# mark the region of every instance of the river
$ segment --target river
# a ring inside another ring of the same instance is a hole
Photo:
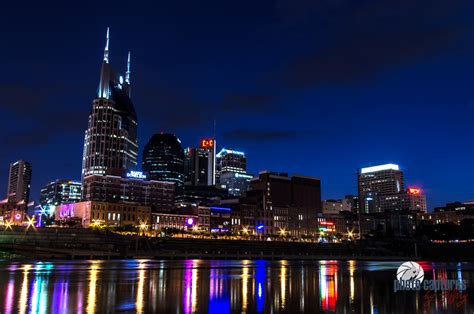
[[[467,290],[455,294],[446,292],[431,294],[427,291],[394,291],[394,281],[400,262],[336,261],[294,262],[285,261],[189,260],[178,261],[144,260],[78,261],[16,261],[2,260],[0,267],[0,313],[7,313],[174,313],[308,313],[330,312],[347,313],[474,313],[474,263],[442,263],[420,262],[425,272],[425,279],[445,279],[466,280]]]

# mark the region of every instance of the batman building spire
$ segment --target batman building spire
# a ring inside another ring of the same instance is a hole
[[[92,175],[103,175],[108,174],[121,175],[130,170],[134,170],[137,164],[138,149],[137,132],[137,116],[130,95],[130,73],[128,65],[125,82],[116,75],[109,61],[109,29],[107,29],[107,35],[103,61],[101,67],[99,85],[96,96],[92,104],[92,110],[89,116],[88,127],[85,133],[85,137],[83,155],[82,178]]]

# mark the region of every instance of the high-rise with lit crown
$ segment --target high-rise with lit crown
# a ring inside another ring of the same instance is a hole
[[[109,29],[107,29],[107,36],[100,76],[100,81],[96,97],[93,101],[92,110],[89,116],[88,127],[85,133],[83,156],[82,179],[90,175],[102,175],[107,174],[122,175],[127,171],[135,169],[137,165],[138,148],[137,131],[137,116],[131,99],[130,62],[130,53],[129,51],[125,77],[116,75],[109,62]]]
[[[358,190],[360,206],[360,211],[366,213],[381,212],[382,210],[379,203],[379,196],[382,195],[394,194],[399,193],[404,190],[404,184],[403,173],[398,165],[394,164],[385,164],[376,166],[361,168],[358,174]]]

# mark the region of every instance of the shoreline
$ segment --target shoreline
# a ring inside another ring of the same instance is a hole
[[[442,262],[474,261],[474,256],[469,253],[474,251],[474,243],[426,243],[418,242],[412,239],[401,239],[386,241],[368,241],[364,240],[346,243],[327,243],[239,240],[183,238],[159,238],[117,234],[108,232],[85,229],[57,228],[44,228],[26,232],[24,228],[14,228],[11,230],[0,232],[0,251],[5,256],[22,257],[27,259],[48,260],[56,260],[60,259],[73,260],[98,259],[104,260],[133,259],[141,258],[163,260],[185,260],[189,259],[220,260],[356,260],[365,261],[415,261],[420,260]]]

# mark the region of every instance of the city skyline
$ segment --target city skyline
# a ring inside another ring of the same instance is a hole
[[[0,158],[0,190],[6,190],[8,165],[19,159],[31,161],[33,170],[31,199],[38,199],[40,187],[56,179],[80,179],[83,133],[87,126],[87,117],[99,76],[98,69],[106,26],[111,25],[111,64],[124,66],[128,49],[132,50],[133,97],[139,120],[138,132],[140,157],[145,144],[153,134],[161,131],[175,133],[183,142],[183,146],[197,146],[200,139],[212,135],[215,120],[219,145],[245,151],[248,158],[249,172],[256,174],[263,170],[281,171],[320,177],[323,199],[340,198],[347,194],[357,194],[357,168],[393,162],[400,165],[406,176],[407,186],[419,186],[427,193],[429,209],[453,201],[463,201],[474,198],[473,138],[474,130],[468,119],[473,110],[472,87],[472,43],[456,44],[452,50],[425,50],[430,60],[409,60],[398,66],[389,67],[390,59],[378,67],[388,66],[388,70],[374,69],[376,79],[367,81],[360,73],[344,73],[355,75],[360,83],[346,82],[344,78],[328,76],[325,82],[314,81],[324,78],[299,75],[299,79],[307,79],[311,86],[297,87],[287,86],[282,93],[266,79],[252,87],[242,82],[259,70],[250,70],[262,56],[255,55],[250,66],[236,76],[230,71],[222,82],[217,79],[220,75],[205,72],[198,58],[191,61],[194,80],[187,81],[170,69],[174,66],[182,73],[187,73],[181,64],[171,57],[172,49],[167,49],[154,64],[152,54],[159,51],[159,46],[138,40],[145,37],[139,23],[131,30],[124,30],[112,16],[108,24],[88,25],[75,44],[69,36],[64,41],[66,48],[76,50],[78,45],[88,43],[86,51],[74,52],[84,69],[72,78],[64,73],[68,66],[61,57],[41,83],[35,82],[36,74],[32,69],[30,80],[12,85],[4,81],[5,92],[11,91],[0,103],[2,118],[2,125],[6,126],[2,141],[5,152]],[[77,95],[72,109],[57,105],[69,95]],[[231,64],[234,56],[227,51],[215,65]],[[148,36],[165,36],[166,32],[154,24],[154,30],[146,29]],[[376,105],[388,90],[394,102]],[[196,78],[200,74],[215,78],[207,85]],[[23,123],[22,109],[31,111],[30,123]],[[18,79],[10,64],[7,68],[12,83]],[[41,70],[41,54],[26,63],[37,62]],[[44,40],[52,40],[60,32],[50,32]],[[455,79],[451,83],[441,80],[445,75]],[[461,55],[460,59],[452,61],[452,53]],[[158,76],[156,86],[148,80]],[[180,51],[183,57],[194,55],[189,51],[185,53]],[[455,98],[448,98],[450,92],[457,93]],[[19,63],[19,59],[12,58],[12,65]],[[244,56],[249,58],[253,55],[247,50]],[[434,90],[446,84],[444,91]],[[283,52],[274,59],[284,59]],[[318,100],[327,104],[313,105]],[[45,112],[38,110],[35,106],[42,106]],[[442,71],[433,76],[435,68]],[[231,92],[236,85],[239,93]],[[473,35],[467,31],[465,39]],[[371,102],[361,107],[368,98]],[[462,68],[462,59],[468,66]],[[315,121],[316,125],[303,126]],[[395,123],[390,116],[398,117]],[[149,47],[154,52],[146,54]],[[414,79],[407,84],[407,77]],[[359,104],[359,111],[352,109]]]

